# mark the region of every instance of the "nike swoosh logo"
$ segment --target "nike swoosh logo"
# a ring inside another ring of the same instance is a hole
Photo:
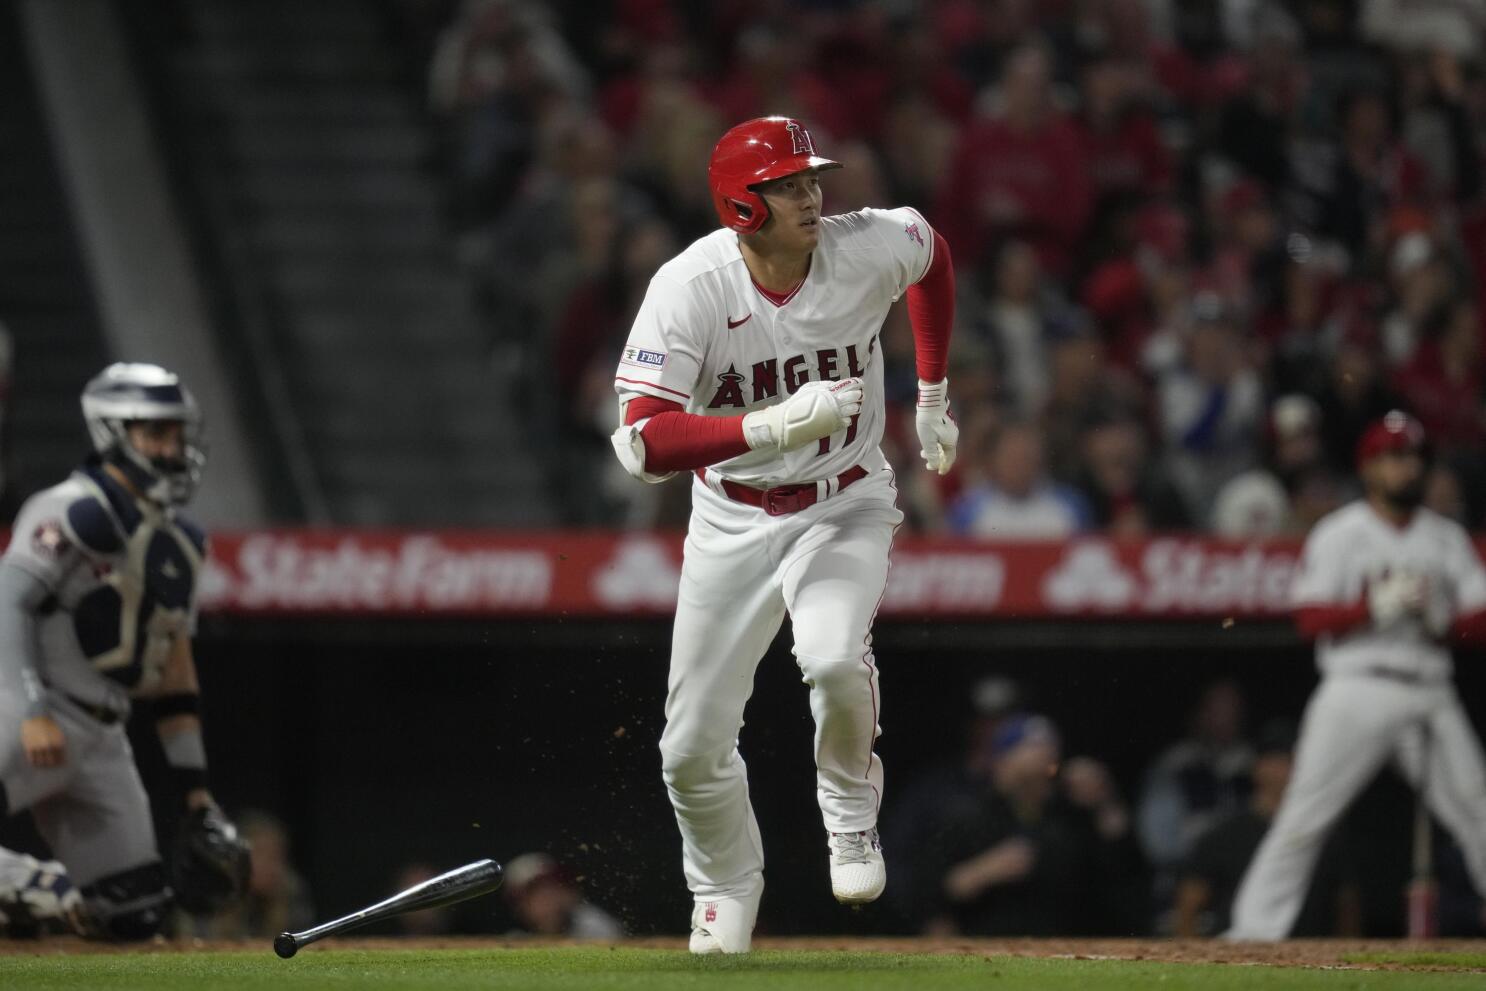
[[[750,320],[753,314],[751,312],[740,320],[734,321],[731,317],[727,318],[728,329],[735,329]]]

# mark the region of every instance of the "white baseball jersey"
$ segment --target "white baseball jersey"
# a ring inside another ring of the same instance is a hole
[[[879,448],[885,420],[882,365],[876,338],[892,304],[926,272],[932,261],[932,232],[922,216],[910,208],[873,209],[822,218],[820,239],[804,282],[779,305],[768,298],[754,284],[733,231],[724,228],[698,240],[660,269],[652,280],[621,357],[615,383],[622,401],[643,395],[682,403],[690,414],[735,416],[776,403],[808,381],[861,377],[864,387],[863,409],[849,428],[802,449],[782,455],[765,450],[751,451],[715,466],[721,477],[759,488],[831,478],[858,464],[874,472],[884,463]]]
[[[1405,528],[1398,528],[1377,514],[1365,501],[1359,500],[1331,513],[1316,524],[1306,542],[1291,592],[1294,607],[1354,605],[1364,597],[1367,582],[1394,570],[1407,570],[1426,577],[1431,597],[1455,616],[1486,609],[1486,571],[1465,530],[1454,522],[1427,509],[1419,509]],[[1323,636],[1317,644],[1317,664],[1323,674],[1356,673],[1379,667],[1441,681],[1449,678],[1453,667],[1449,648],[1431,638],[1418,620],[1405,620],[1381,629],[1369,624],[1336,636]]]

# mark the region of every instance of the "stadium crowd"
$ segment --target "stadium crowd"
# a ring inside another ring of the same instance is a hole
[[[472,0],[456,7],[410,2],[427,20],[438,9],[449,19],[430,41],[429,106],[443,122],[452,208],[466,266],[487,306],[495,361],[539,372],[524,380],[558,387],[522,400],[561,419],[552,486],[570,523],[675,524],[687,494],[626,485],[572,486],[571,477],[611,475],[606,439],[615,419],[611,368],[651,274],[683,245],[715,227],[704,168],[714,141],[733,122],[770,112],[797,116],[811,125],[824,152],[848,165],[825,181],[827,212],[905,203],[922,207],[953,247],[961,289],[950,377],[964,436],[960,467],[944,480],[899,470],[911,526],[983,537],[1199,529],[1234,535],[1297,533],[1353,493],[1352,448],[1363,424],[1391,406],[1408,407],[1426,424],[1437,447],[1428,503],[1475,526],[1486,511],[1481,306],[1486,239],[1478,147],[1486,100],[1479,60],[1486,4],[1384,0],[919,0],[536,3],[525,0]],[[911,337],[899,312],[883,330],[890,393],[898,402],[885,444],[900,470],[913,462]]]

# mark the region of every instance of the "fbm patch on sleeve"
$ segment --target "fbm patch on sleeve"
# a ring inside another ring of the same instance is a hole
[[[661,369],[665,366],[666,352],[642,349],[628,345],[624,348],[620,363],[642,368]]]

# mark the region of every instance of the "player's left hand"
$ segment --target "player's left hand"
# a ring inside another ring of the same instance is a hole
[[[919,382],[915,426],[921,446],[921,455],[925,460],[926,468],[944,475],[951,469],[956,457],[959,431],[950,413],[947,392],[947,379],[935,383]]]

